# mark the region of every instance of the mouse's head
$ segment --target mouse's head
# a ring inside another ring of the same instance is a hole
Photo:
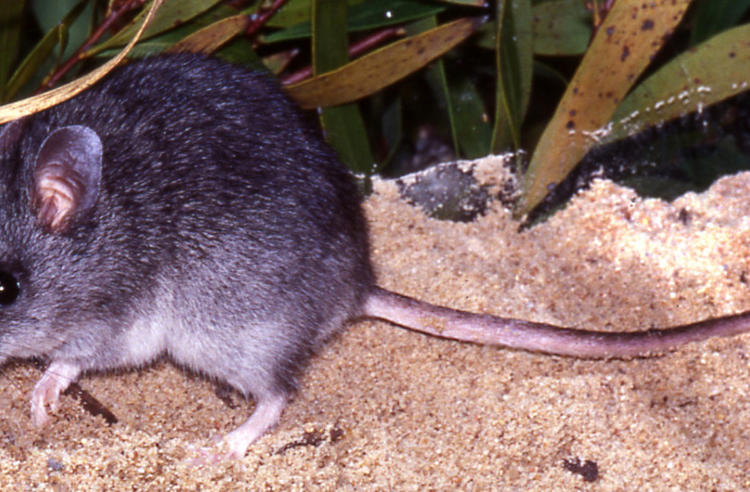
[[[67,329],[64,312],[75,308],[76,284],[81,282],[77,258],[85,253],[85,242],[80,240],[77,226],[86,219],[98,199],[101,178],[102,142],[94,131],[84,126],[66,126],[45,131],[42,138],[27,138],[25,134],[30,122],[26,120],[18,120],[0,127],[0,362],[8,357],[41,355],[64,342]]]

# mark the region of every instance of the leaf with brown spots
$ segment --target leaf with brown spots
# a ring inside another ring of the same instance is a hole
[[[639,0],[620,0],[614,4],[587,51],[536,148],[524,177],[523,192],[516,211],[519,216],[526,214],[542,201],[551,187],[562,181],[591,147],[607,132],[603,127],[610,119],[625,95],[682,18],[691,0],[663,0],[652,2],[643,2]]]
[[[717,35],[693,49],[679,55],[640,84],[618,107],[612,119],[613,125],[612,130],[603,143],[609,143],[636,133],[644,129],[685,115],[750,89],[750,25],[745,24]]]

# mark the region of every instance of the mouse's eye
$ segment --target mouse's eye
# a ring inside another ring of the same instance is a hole
[[[14,302],[18,295],[20,290],[19,284],[16,278],[12,275],[6,272],[0,271],[0,305],[8,305]]]

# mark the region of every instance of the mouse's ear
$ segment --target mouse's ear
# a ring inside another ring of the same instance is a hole
[[[96,202],[99,193],[103,152],[101,140],[95,131],[88,127],[75,125],[59,128],[50,133],[41,145],[37,158],[33,177],[32,204],[39,220],[44,227],[54,232],[64,232],[71,223],[72,218],[88,211]]]

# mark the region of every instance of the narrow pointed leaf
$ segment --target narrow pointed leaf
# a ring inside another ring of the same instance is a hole
[[[337,152],[342,160],[355,171],[366,173],[372,170],[374,162],[363,119],[355,102],[324,109],[321,115],[321,121],[327,140]],[[341,28],[346,25],[347,11],[347,3],[334,0],[313,0],[313,67],[314,73],[331,70],[346,63],[348,58],[348,43],[346,30]]]
[[[138,58],[155,55],[168,50],[174,45],[202,29],[228,18],[237,15],[244,14],[251,15],[255,9],[248,9],[241,11],[227,5],[217,5],[217,6],[185,22],[178,26],[151,37],[147,40],[141,41],[131,51],[129,57],[134,58]],[[117,54],[117,49],[113,48],[97,52],[94,56],[101,58],[108,58]]]
[[[277,13],[270,18],[266,24],[269,27],[286,28],[303,23],[309,23],[311,18],[311,10],[312,0],[288,0],[277,12]],[[346,4],[352,7],[362,3],[366,0],[347,0]]]
[[[332,71],[286,87],[288,94],[304,108],[326,107],[353,101],[372,94],[414,72],[451,49],[468,37],[482,21],[474,18],[464,18],[443,25],[431,30],[388,45]]]
[[[490,126],[490,118],[485,107],[478,90],[470,79],[465,78],[456,83],[451,85],[451,94],[457,133],[462,156],[469,159],[477,158],[487,155],[492,140],[492,130]]]
[[[88,0],[34,0],[29,3],[39,27],[43,32],[48,33],[55,30],[61,23],[65,23],[65,35],[67,43],[64,49],[60,54],[60,59],[68,59],[83,44],[90,35],[95,16],[95,2]],[[84,9],[79,15],[80,21],[69,21],[62,20],[78,9]]]
[[[531,23],[533,46],[534,54],[552,56],[567,56],[583,54],[588,46],[592,34],[591,14],[582,0],[552,0],[532,6]],[[495,51],[497,29],[494,21],[484,25],[480,28],[475,42],[477,46]]]
[[[348,32],[355,32],[380,28],[393,25],[406,23],[445,11],[448,7],[433,3],[427,3],[416,0],[392,0],[385,2],[365,2],[351,8],[345,25]],[[263,42],[270,43],[310,37],[310,22],[304,22],[262,37]]]
[[[657,125],[693,112],[750,89],[750,24],[745,24],[719,34],[698,46],[678,56],[644,81],[620,104],[612,118],[614,128],[603,143],[607,143],[636,133],[647,127]]]
[[[486,0],[440,0],[441,3],[453,4],[462,6],[479,7],[485,7],[487,4]]]
[[[21,19],[24,7],[24,1],[14,0],[0,0],[0,52],[3,56],[0,56],[0,96],[4,92],[2,88],[6,83],[10,77],[12,65],[15,61],[20,51]]]
[[[221,20],[195,32],[180,41],[171,47],[168,52],[177,52],[211,53],[223,45],[231,39],[245,30],[249,23],[249,17],[245,14],[239,14]]]
[[[496,60],[497,80],[495,120],[491,148],[491,153],[498,153],[511,149],[518,149],[520,145],[521,126],[528,104],[530,94],[533,63],[533,45],[531,31],[531,8],[529,0],[518,0],[513,2],[502,2],[498,4],[497,18],[503,20],[495,24],[499,27],[495,38],[500,40],[495,50]]]
[[[585,2],[578,0],[554,0],[535,5],[533,11],[534,52],[541,55],[556,56],[567,55],[578,55],[585,52],[591,38],[591,12],[586,9]]]
[[[41,66],[48,58],[56,46],[60,46],[60,56],[64,52],[67,39],[68,27],[74,23],[87,6],[87,0],[82,0],[53,27],[45,35],[29,53],[19,65],[9,81],[3,98],[3,102],[13,99],[23,86],[36,75]]]
[[[455,118],[450,87],[448,83],[444,62],[439,58],[435,62],[428,65],[425,69],[425,79],[431,90],[437,102],[439,110],[446,115],[448,125],[450,128],[454,152],[457,156],[460,155],[460,148],[457,129],[457,122]],[[407,27],[407,33],[412,34],[416,34],[428,31],[437,27],[438,23],[436,16],[432,16],[412,23]]]
[[[215,5],[219,0],[172,0],[165,3],[142,36],[143,40],[153,36],[173,28],[191,19]],[[133,21],[132,23],[121,30],[111,38],[92,48],[86,55],[90,56],[105,49],[122,45],[132,38],[134,33],[139,27],[147,9],[144,9]]]
[[[562,181],[591,147],[601,138],[602,128],[609,120],[627,92],[671,33],[682,17],[689,4],[690,0],[661,0],[649,2],[638,0],[618,0],[608,14],[576,72],[535,150],[523,181],[523,191],[516,210],[517,215],[526,214],[544,199],[550,187]]]

